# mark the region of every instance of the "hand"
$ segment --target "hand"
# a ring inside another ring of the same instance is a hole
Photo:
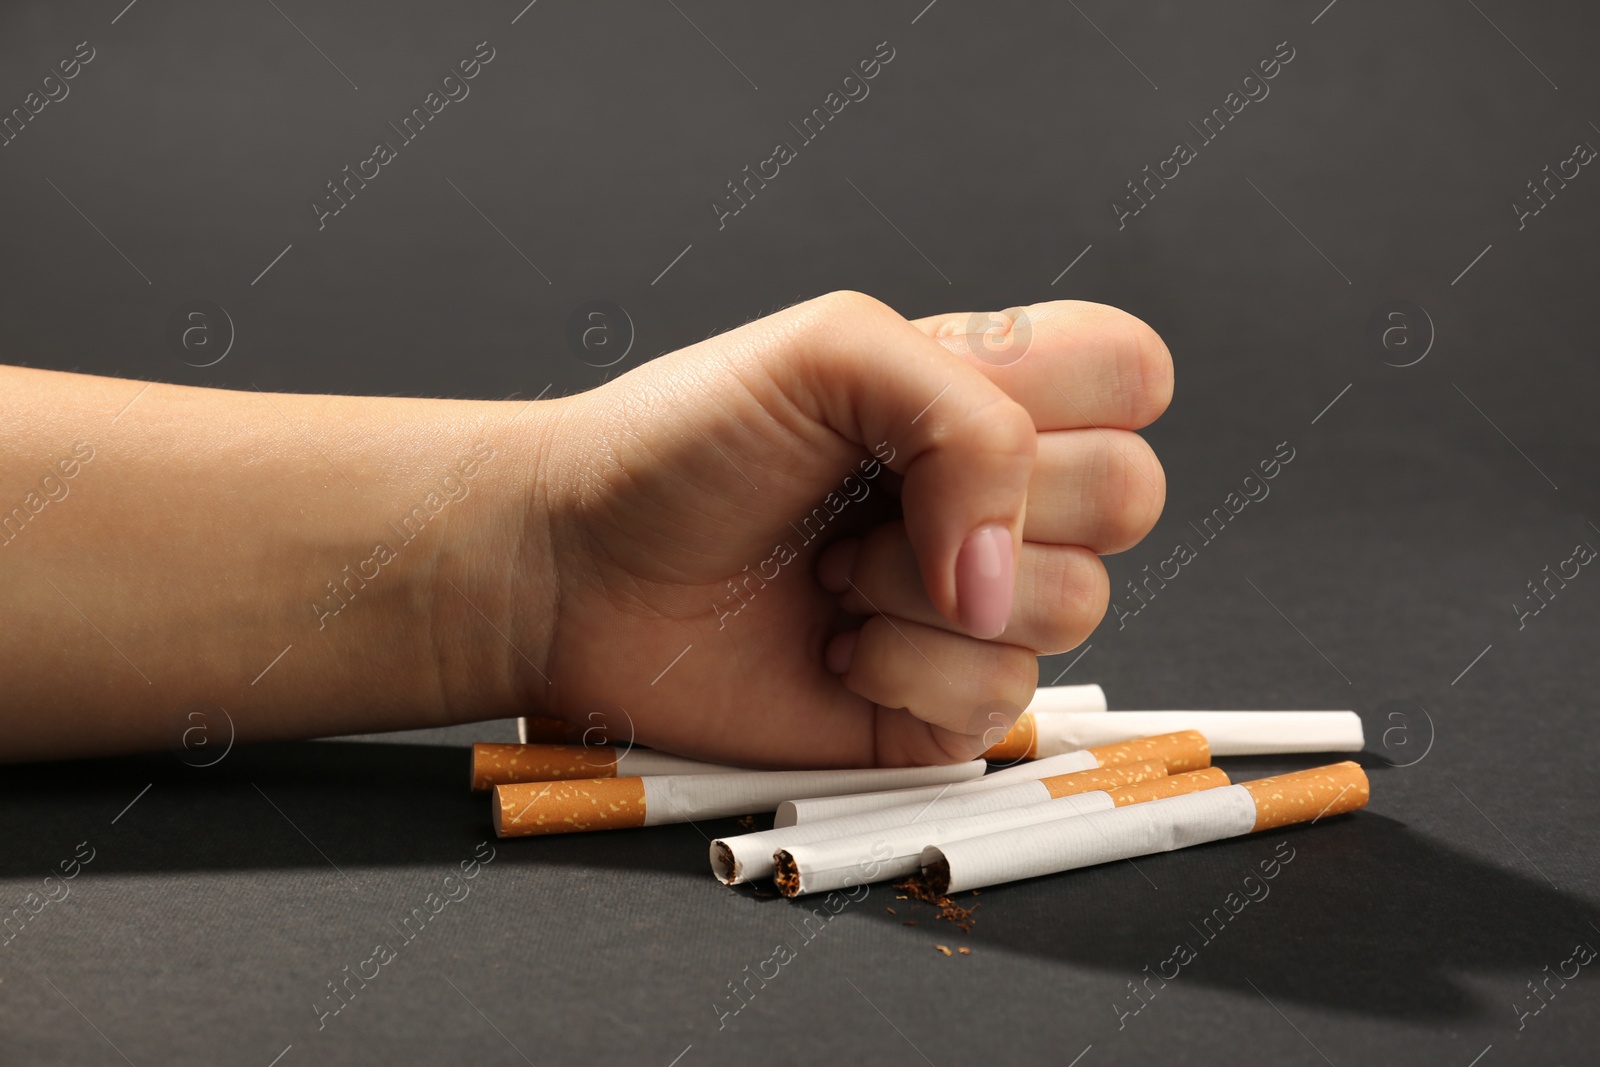
[[[986,318],[962,313],[908,321],[871,297],[837,292],[653,361],[596,390],[542,407],[529,447],[547,450],[509,589],[513,633],[538,635],[542,656],[514,658],[512,687],[522,707],[582,723],[591,713],[640,743],[715,761],[764,766],[894,766],[971,759],[1015,719],[1037,685],[1037,655],[1069,650],[1093,631],[1108,603],[1108,578],[1097,554],[1126,550],[1152,528],[1165,498],[1162,468],[1136,431],[1162,414],[1173,390],[1170,354],[1149,326],[1111,307],[1072,301],[1049,302]],[[968,336],[972,322],[993,332]]]

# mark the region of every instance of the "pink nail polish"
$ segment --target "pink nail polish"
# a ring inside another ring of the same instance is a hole
[[[847,673],[852,663],[855,650],[860,634],[860,630],[852,630],[836,635],[828,644],[825,651],[825,665],[830,672],[841,675]]]
[[[1004,526],[993,524],[981,527],[970,535],[959,552],[955,569],[958,615],[962,625],[975,637],[989,639],[999,636],[1006,628],[1012,609],[1015,575],[1011,534]]]

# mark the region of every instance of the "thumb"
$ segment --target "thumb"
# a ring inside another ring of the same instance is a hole
[[[953,354],[882,303],[859,293],[841,292],[811,300],[784,313],[790,333],[766,367],[790,401],[813,420],[874,454],[904,479],[901,497],[907,534],[927,593],[936,610],[975,638],[998,637],[1010,616],[1029,480],[1036,448],[1036,430],[1026,410],[965,360]]]

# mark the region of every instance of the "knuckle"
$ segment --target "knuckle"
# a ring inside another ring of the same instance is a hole
[[[866,317],[889,315],[898,316],[888,305],[870,295],[854,290],[835,290],[812,299],[801,306],[814,309],[828,319]]]
[[[903,706],[906,688],[910,680],[906,673],[908,666],[894,642],[900,640],[891,624],[883,615],[873,615],[862,625],[860,636],[846,679],[849,686],[853,691],[877,703],[892,707]]]
[[[1045,647],[1035,650],[1043,654],[1054,654],[1070,650],[1082,642],[1096,627],[1107,609],[1110,593],[1108,572],[1095,554],[1085,549],[1064,549],[1055,564],[1049,568],[1049,577],[1041,597],[1046,616],[1036,627],[1041,642]]]
[[[1105,496],[1101,504],[1104,524],[1102,551],[1121,552],[1138,543],[1154,526],[1164,507],[1166,490],[1164,470],[1154,451],[1142,438],[1132,433],[1122,433],[1113,450],[1106,454]]]
[[[1031,418],[1023,405],[1010,397],[1000,396],[990,402],[968,410],[954,422],[934,424],[935,441],[940,444],[959,442],[961,446],[981,453],[1012,458],[1032,459],[1037,455],[1038,435]]]
[[[1167,409],[1173,395],[1174,371],[1171,353],[1159,334],[1143,320],[1125,311],[1108,305],[1088,304],[1081,309],[1085,325],[1101,338],[1114,368],[1114,396],[1131,426],[1138,427],[1152,423]]]
[[[1038,661],[1034,650],[1012,645],[994,645],[993,662],[986,671],[988,685],[986,689],[993,694],[992,698],[1022,707],[1028,704],[1037,685],[1038,675]]]
[[[1173,396],[1174,382],[1174,368],[1170,351],[1158,333],[1144,321],[1131,315],[1125,315],[1126,320],[1119,346],[1119,352],[1125,365],[1124,378],[1130,393],[1130,408],[1138,425],[1145,425],[1156,420],[1167,408]]]

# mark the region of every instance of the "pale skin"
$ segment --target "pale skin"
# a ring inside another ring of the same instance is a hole
[[[1138,319],[1106,306],[1061,300],[976,318],[989,332],[974,339],[967,311],[910,321],[868,296],[836,292],[652,361],[588,393],[547,401],[459,401],[232,392],[0,366],[0,568],[9,612],[0,630],[0,760],[23,761],[176,748],[195,708],[224,708],[241,743],[449,725],[526,714],[559,717],[683,755],[751,766],[831,767],[941,763],[976,756],[1026,704],[1037,682],[1037,656],[1076,647],[1102,618],[1110,590],[1099,556],[1131,547],[1153,526],[1165,498],[1162,468],[1136,431],[1159,417],[1172,396],[1172,360],[1158,336]]]

